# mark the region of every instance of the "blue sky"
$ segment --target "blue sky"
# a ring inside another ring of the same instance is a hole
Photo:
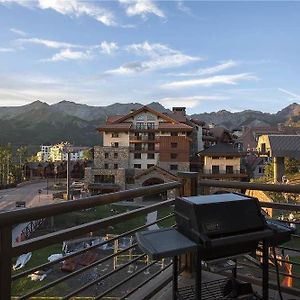
[[[50,104],[65,100],[99,106],[119,102],[138,102],[146,104],[153,101],[158,101],[167,107],[178,106],[186,106],[189,113],[214,111],[224,109],[232,111],[252,109],[270,112],[275,112],[294,102],[300,102],[299,72],[300,68],[300,2],[276,1],[232,1],[163,1],[141,0],[91,1],[67,0],[0,0],[0,106],[20,105],[40,100]]]

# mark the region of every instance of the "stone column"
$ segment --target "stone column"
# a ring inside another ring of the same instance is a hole
[[[274,157],[273,160],[273,164],[274,178],[274,182],[281,182],[282,180],[282,176],[283,176],[285,172],[284,157]]]

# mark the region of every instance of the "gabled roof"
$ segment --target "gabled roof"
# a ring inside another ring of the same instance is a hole
[[[124,116],[125,115],[115,115],[111,116],[108,116],[107,120],[105,121],[108,123],[113,123]]]
[[[235,148],[234,148],[232,144],[219,143],[199,152],[198,155],[201,156],[232,156],[237,157],[246,155],[245,153],[241,152],[240,152]]]
[[[96,129],[99,131],[106,131],[123,130],[127,130],[127,131],[131,128],[132,124],[130,123],[114,123],[110,124],[105,124],[98,128]]]
[[[173,130],[171,129],[177,130],[192,131],[193,129],[194,128],[183,123],[178,123],[174,124],[170,123],[159,123],[158,129],[161,130]]]
[[[156,115],[169,122],[176,123],[178,123],[178,121],[177,121],[169,116],[168,116],[153,109],[147,106],[144,106],[130,113],[119,118],[112,123],[120,123],[131,117],[132,117],[142,112],[147,111]]]
[[[162,173],[162,175],[166,176],[172,179],[173,180],[178,180],[178,179],[175,175],[160,167],[155,165],[156,166],[153,166],[140,173],[135,176],[134,175],[134,179],[137,179],[150,173],[156,171],[160,173]]]
[[[274,157],[288,157],[298,159],[300,159],[300,135],[268,135],[269,140],[270,144],[271,155]]]

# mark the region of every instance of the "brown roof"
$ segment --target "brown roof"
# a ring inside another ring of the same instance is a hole
[[[198,155],[201,156],[235,156],[235,157],[247,155],[243,152],[239,152],[232,144],[219,143],[199,152]]]
[[[300,135],[268,135],[270,144],[271,155],[274,157],[287,157],[291,158],[300,159]]]
[[[176,176],[173,174],[164,169],[159,167],[159,166],[156,165],[151,167],[150,168],[145,170],[145,171],[140,173],[135,176],[134,175],[134,179],[137,179],[154,171],[157,171],[175,180],[178,180],[177,176]]]
[[[161,130],[173,130],[171,129],[177,130],[192,131],[193,129],[194,128],[183,123],[175,123],[177,124],[171,123],[159,123],[158,129]]]
[[[150,112],[158,116],[159,116],[163,119],[170,122],[173,122],[177,123],[177,121],[169,116],[168,116],[153,109],[147,106],[144,106],[128,114],[123,116],[115,121],[113,122],[116,123],[120,123],[131,117],[132,117],[141,112],[146,111]]]
[[[123,130],[127,130],[127,131],[131,128],[132,124],[130,123],[116,123],[118,124],[113,123],[111,124],[105,124],[98,128],[98,131],[106,131]]]
[[[117,121],[119,119],[125,115],[112,115],[114,116],[110,116],[108,117],[106,122],[109,123],[113,123]]]

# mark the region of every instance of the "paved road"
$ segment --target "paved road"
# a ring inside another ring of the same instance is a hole
[[[0,190],[0,211],[7,210],[11,210],[15,208],[15,201],[26,201],[26,207],[34,206],[43,204],[47,201],[48,202],[49,197],[46,197],[46,181],[40,181],[38,182],[32,182],[24,185],[20,187],[12,188],[13,189]],[[42,193],[39,197],[38,190],[41,189]]]

